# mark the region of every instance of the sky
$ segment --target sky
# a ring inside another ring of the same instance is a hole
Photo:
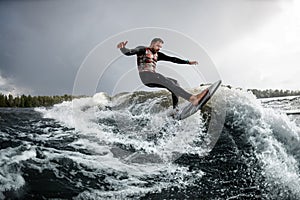
[[[165,42],[162,52],[184,58],[197,60],[199,65],[191,68],[162,64],[158,64],[158,71],[166,75],[174,75],[176,79],[180,79],[184,86],[194,87],[198,84],[193,76],[195,71],[199,72],[199,82],[212,81],[206,73],[217,73],[223,84],[241,88],[274,89],[287,89],[296,90],[300,89],[300,82],[298,76],[300,72],[300,2],[295,0],[207,0],[173,1],[169,0],[159,1],[132,0],[128,1],[114,0],[109,1],[99,0],[60,0],[28,1],[1,0],[0,8],[0,92],[7,94],[55,95],[72,94],[84,70],[88,70],[87,63],[93,63],[93,66],[107,71],[85,72],[85,82],[92,80],[93,86],[83,84],[80,93],[90,94],[103,91],[111,94],[117,92],[133,90],[142,87],[135,69],[135,57],[124,57],[116,47],[117,41],[128,40],[128,48],[133,48],[139,45],[149,45],[151,37],[163,36]],[[100,62],[109,58],[109,65]],[[125,75],[130,83],[126,84],[123,79]],[[216,69],[212,72],[207,71],[208,67]]]

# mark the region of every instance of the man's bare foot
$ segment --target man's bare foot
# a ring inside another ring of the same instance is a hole
[[[200,100],[207,94],[208,90],[209,89],[206,89],[200,93],[196,95],[192,95],[190,98],[190,102],[195,106],[197,106],[198,105]]]

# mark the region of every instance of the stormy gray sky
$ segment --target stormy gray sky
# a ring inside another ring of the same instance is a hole
[[[201,46],[213,63],[224,84],[245,88],[257,88],[300,89],[299,75],[300,71],[300,3],[295,0],[207,0],[175,1],[169,0],[161,1],[155,0],[151,1],[137,0],[126,1],[116,0],[107,1],[101,0],[81,0],[9,1],[1,0],[0,8],[0,92],[4,93],[42,95],[71,94],[73,90],[79,72],[84,63],[91,62],[89,56],[96,49],[109,44],[113,47],[104,52],[100,49],[98,57],[113,55],[118,55],[111,58],[111,66],[98,82],[97,91],[112,93],[112,88],[105,87],[119,81],[124,73],[130,74],[132,82],[130,87],[126,88],[126,84],[122,84],[124,91],[139,87],[139,78],[134,70],[135,58],[122,57],[115,45],[116,39],[123,39],[115,36],[126,31],[148,27],[154,27],[169,30],[162,34],[166,43],[163,52],[186,58],[198,60],[200,64],[196,67],[205,75],[205,61],[201,62],[201,55],[195,58],[194,49],[186,47],[183,40],[177,40],[167,34],[171,31],[180,33]],[[129,40],[128,47],[134,47],[140,44],[148,46],[152,29],[149,29],[147,37],[136,32],[132,31],[123,40]],[[160,69],[167,76],[173,69],[162,65]],[[176,73],[182,75],[183,83],[189,74]],[[92,90],[87,89],[85,93],[90,94]],[[94,74],[87,74],[86,80]],[[156,31],[153,37],[160,36]],[[192,82],[186,85],[197,86]],[[101,63],[97,63],[99,68],[103,67]],[[183,69],[192,72],[191,68]],[[174,47],[170,43],[178,43]],[[115,66],[123,65],[122,69]]]

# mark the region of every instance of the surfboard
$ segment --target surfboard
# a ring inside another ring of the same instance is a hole
[[[191,103],[187,103],[174,117],[174,119],[178,120],[182,120],[185,119],[190,116],[194,114],[199,110],[207,103],[217,90],[221,84],[221,82],[223,81],[219,80],[215,82],[207,88],[205,88],[209,90],[208,91],[205,95],[199,102],[197,106],[195,106]]]

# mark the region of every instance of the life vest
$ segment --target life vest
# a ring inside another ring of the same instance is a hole
[[[137,63],[139,72],[147,71],[154,72],[155,72],[156,66],[158,55],[157,53],[153,53],[150,49],[151,48],[146,48],[145,53],[146,54],[139,55],[137,58]]]

